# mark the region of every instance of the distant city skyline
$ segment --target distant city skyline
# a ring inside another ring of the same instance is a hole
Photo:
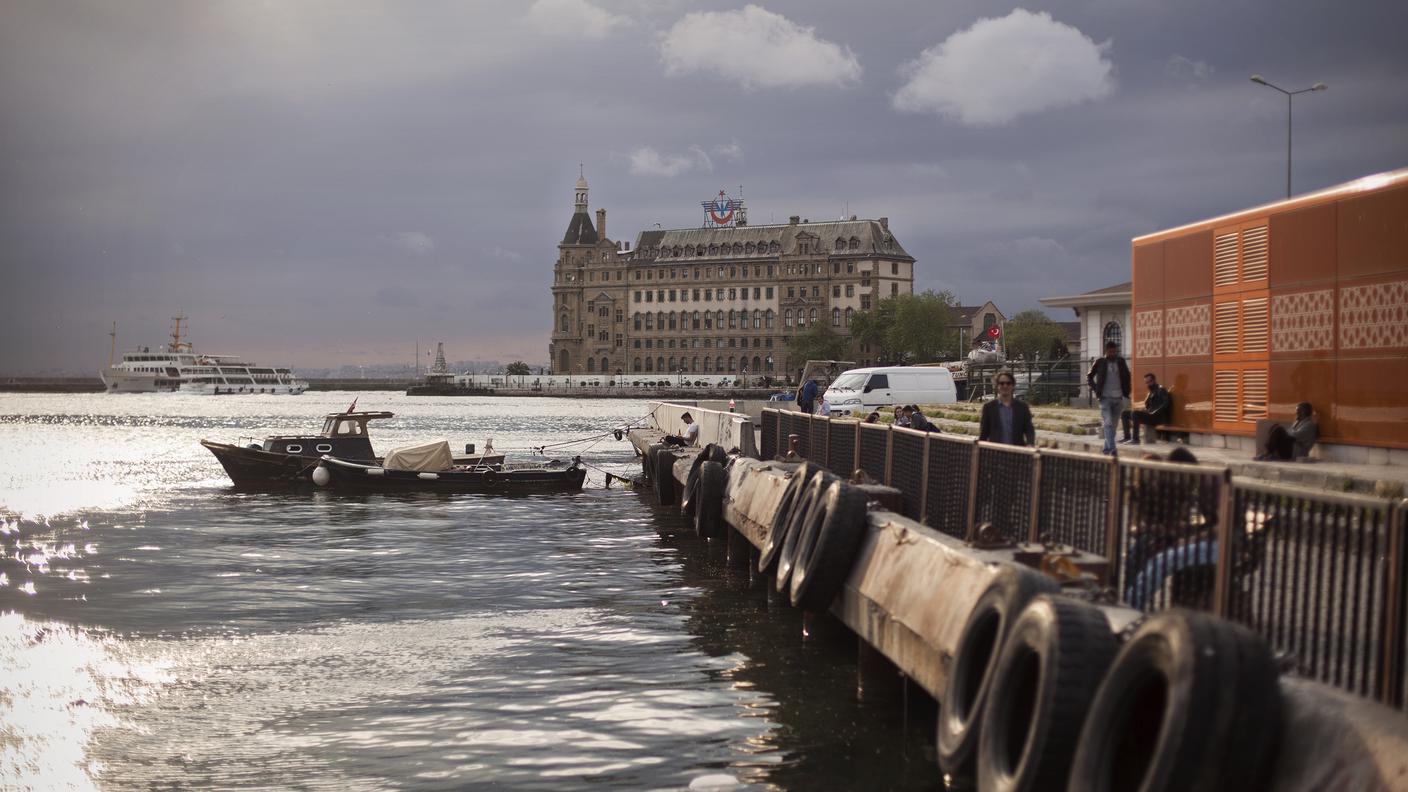
[[[1008,315],[1039,306],[1040,297],[1084,292],[1128,280],[1131,237],[1283,198],[1286,178],[1286,99],[1248,79],[1253,73],[1292,91],[1323,82],[1330,88],[1295,98],[1293,175],[1297,194],[1408,165],[1408,55],[1401,41],[1408,5],[1382,2],[1343,7],[1304,0],[1247,3],[1056,0],[1015,7],[987,0],[939,5],[908,0],[858,5],[784,0],[725,6],[693,0],[563,0],[395,3],[321,0],[282,4],[21,1],[0,6],[0,181],[1,375],[94,374],[108,360],[110,323],[117,321],[119,350],[165,343],[170,316],[185,312],[196,349],[306,370],[409,363],[418,340],[461,358],[547,364],[553,264],[581,165],[592,185],[591,210],[607,209],[609,238],[630,242],[643,230],[698,227],[701,201],[742,189],[754,224],[886,215],[916,261],[914,290],[950,290],[968,305],[992,299]]]

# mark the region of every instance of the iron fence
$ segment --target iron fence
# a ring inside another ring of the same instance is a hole
[[[1037,453],[1036,449],[980,441],[975,448],[976,457],[975,472],[970,481],[970,531],[984,523],[991,523],[1003,539],[1016,542],[1025,542],[1030,538],[1033,515],[1033,498]]]
[[[1232,480],[1227,467],[1146,459],[1115,460],[1101,455],[1014,447],[884,425],[820,418],[770,408],[763,413],[761,450],[765,456],[786,452],[788,435],[796,435],[799,455],[820,461],[841,476],[860,468],[873,481],[900,489],[904,514],[950,536],[970,539],[975,526],[990,521],[1004,539],[1063,543],[1107,560],[1106,584],[1129,606],[1149,612],[1180,606],[1210,611],[1250,627],[1304,676],[1408,709],[1408,502],[1345,494],[1306,491],[1281,485]]]

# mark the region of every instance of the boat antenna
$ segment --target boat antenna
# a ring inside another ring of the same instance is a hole
[[[173,317],[174,326],[171,335],[172,341],[168,348],[170,352],[188,351],[191,347],[189,342],[182,342],[181,323],[187,319],[182,312],[178,312],[177,316]]]
[[[112,321],[112,328],[109,334],[111,339],[110,353],[108,366],[112,367],[115,355],[116,326],[116,322]]]

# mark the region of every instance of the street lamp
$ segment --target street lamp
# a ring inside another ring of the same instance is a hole
[[[1299,94],[1326,90],[1328,86],[1324,83],[1317,82],[1309,88],[1292,91],[1287,90],[1268,82],[1259,74],[1251,75],[1250,80],[1261,85],[1272,88],[1286,95],[1288,103],[1287,142],[1287,183],[1286,194],[1289,199],[1292,193],[1291,168],[1291,111],[1293,97]]]

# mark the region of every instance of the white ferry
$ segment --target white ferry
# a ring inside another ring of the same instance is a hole
[[[174,392],[200,394],[302,394],[307,388],[307,381],[297,378],[289,368],[262,367],[236,356],[198,354],[182,336],[182,323],[187,317],[173,317],[172,341],[157,352],[145,347],[131,352],[123,352],[121,362],[110,365],[100,372],[106,391],[112,393],[153,392]]]

